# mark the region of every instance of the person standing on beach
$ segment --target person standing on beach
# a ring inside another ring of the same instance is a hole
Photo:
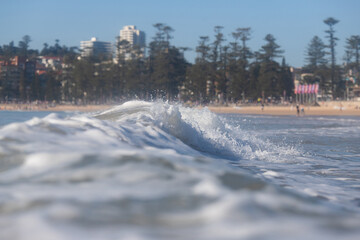
[[[297,116],[300,116],[300,111],[298,103],[296,106]]]
[[[301,116],[304,116],[305,115],[304,106],[301,106]]]

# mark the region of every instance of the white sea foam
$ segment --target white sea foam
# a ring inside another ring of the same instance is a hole
[[[227,117],[212,113],[206,108],[199,110],[162,102],[131,101],[103,112],[62,117],[56,114],[4,126],[0,130],[0,227],[7,230],[0,233],[0,239],[27,239],[29,235],[38,239],[254,239],[339,239],[356,239],[359,233],[360,222],[358,217],[342,211],[342,202],[349,203],[357,196],[350,188],[357,185],[350,180],[358,178],[340,176],[341,172],[325,159],[307,154],[302,148],[283,142],[275,142],[268,139],[265,131],[247,130],[244,124],[253,124],[258,119],[254,117],[232,121]],[[345,190],[334,183],[351,183]],[[293,191],[283,190],[282,185]],[[332,202],[323,202],[323,197]],[[264,117],[267,122],[271,117]]]

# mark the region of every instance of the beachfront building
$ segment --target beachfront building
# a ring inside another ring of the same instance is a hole
[[[47,56],[39,56],[37,59],[37,74],[38,72],[38,71],[42,71],[51,70],[56,71],[62,68],[63,62],[61,57]]]
[[[34,60],[30,60],[25,57],[16,56],[6,60],[0,61],[0,94],[1,98],[0,101],[17,101],[20,97],[24,100],[29,98],[30,91],[31,85],[35,78],[36,63]]]
[[[105,59],[111,59],[113,54],[113,48],[111,43],[110,42],[98,41],[98,39],[94,37],[89,41],[82,41],[80,42],[81,56],[84,57],[89,57],[93,56],[98,57]]]
[[[117,40],[116,46],[116,51],[117,59],[118,59],[122,57],[126,60],[128,60],[145,56],[145,44],[146,46],[145,38],[145,34],[144,32],[137,29],[136,26],[132,25],[127,25],[129,26],[124,26],[122,30],[120,30],[120,34]]]

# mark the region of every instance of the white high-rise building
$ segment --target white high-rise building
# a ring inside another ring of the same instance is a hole
[[[80,42],[81,56],[84,57],[88,57],[92,56],[103,57],[106,59],[110,59],[112,58],[113,50],[113,45],[109,42],[98,41],[97,38],[93,37],[90,41],[82,41]]]
[[[142,58],[145,54],[145,48],[146,44],[145,39],[145,34],[144,32],[137,29],[136,26],[132,25],[127,25],[129,26],[124,26],[122,30],[120,30],[120,35],[118,39],[118,45],[120,44],[120,45],[117,50],[117,54],[118,56],[121,54],[125,54],[125,59],[127,60],[132,59],[137,56]],[[140,56],[134,52],[121,45],[120,43],[124,40],[126,40],[129,44],[132,49],[133,50],[134,50],[136,46],[140,52]]]

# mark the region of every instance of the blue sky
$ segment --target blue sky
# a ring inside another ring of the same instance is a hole
[[[156,23],[165,23],[175,29],[173,44],[179,47],[191,47],[194,51],[200,36],[208,36],[213,40],[213,28],[218,25],[223,26],[225,37],[228,41],[232,41],[230,33],[239,27],[252,27],[252,37],[248,44],[253,50],[257,50],[263,45],[266,34],[271,33],[285,52],[284,55],[288,64],[298,67],[304,65],[305,52],[306,48],[313,36],[317,35],[327,42],[324,31],[328,28],[322,21],[330,16],[341,21],[335,26],[336,36],[340,39],[336,48],[338,63],[342,62],[344,51],[345,39],[352,35],[360,35],[360,0],[215,0],[95,0],[2,0],[0,18],[0,45],[7,44],[12,40],[17,44],[25,34],[30,35],[32,39],[29,47],[42,50],[43,43],[53,44],[55,39],[59,39],[61,44],[69,46],[79,46],[81,40],[88,40],[94,36],[101,40],[114,42],[121,28],[125,25],[135,25],[141,30],[146,32],[148,43],[154,35],[154,29],[152,25]],[[197,54],[193,51],[186,54],[187,60],[192,61]]]

